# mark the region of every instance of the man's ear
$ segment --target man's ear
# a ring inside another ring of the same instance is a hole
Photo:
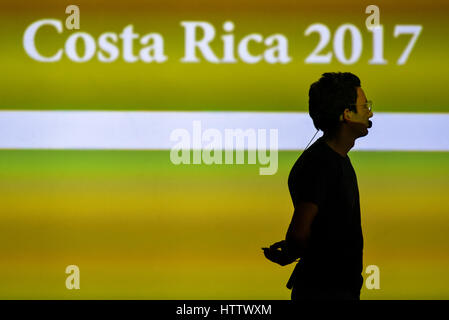
[[[339,119],[341,122],[345,122],[346,121],[344,117],[344,114],[347,113],[348,113],[348,117],[350,118],[350,114],[351,110],[350,111],[347,107],[342,114],[341,114]]]

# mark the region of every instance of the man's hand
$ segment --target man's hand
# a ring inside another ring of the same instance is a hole
[[[272,245],[268,248],[261,248],[264,252],[265,257],[269,260],[282,266],[284,266],[296,261],[297,257],[295,256],[290,255],[287,249],[287,244],[285,240],[284,240],[277,242]]]

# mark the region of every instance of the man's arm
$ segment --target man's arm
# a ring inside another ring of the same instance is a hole
[[[296,207],[286,235],[287,250],[289,256],[302,257],[307,247],[310,236],[312,223],[316,216],[318,212],[318,207],[315,203],[309,202],[299,202]]]
[[[262,248],[264,251],[265,257],[271,261],[284,266],[293,262],[299,257],[302,257],[307,246],[307,243],[310,236],[310,231],[312,223],[318,211],[318,207],[316,204],[309,202],[302,202],[297,205],[287,232],[286,239],[276,243],[267,248]]]

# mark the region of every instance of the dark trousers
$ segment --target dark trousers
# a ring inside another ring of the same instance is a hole
[[[360,300],[360,291],[353,291],[348,289],[338,288],[309,288],[297,287],[293,286],[291,296],[292,301],[317,300],[351,300],[353,301]]]

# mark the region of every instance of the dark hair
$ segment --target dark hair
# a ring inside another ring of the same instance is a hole
[[[323,73],[321,78],[310,86],[309,93],[309,114],[313,121],[315,128],[322,130],[325,134],[334,135],[340,126],[339,118],[346,108],[356,112],[356,108],[350,105],[356,103],[357,97],[357,87],[361,87],[360,79],[352,73],[333,72],[331,73]]]

